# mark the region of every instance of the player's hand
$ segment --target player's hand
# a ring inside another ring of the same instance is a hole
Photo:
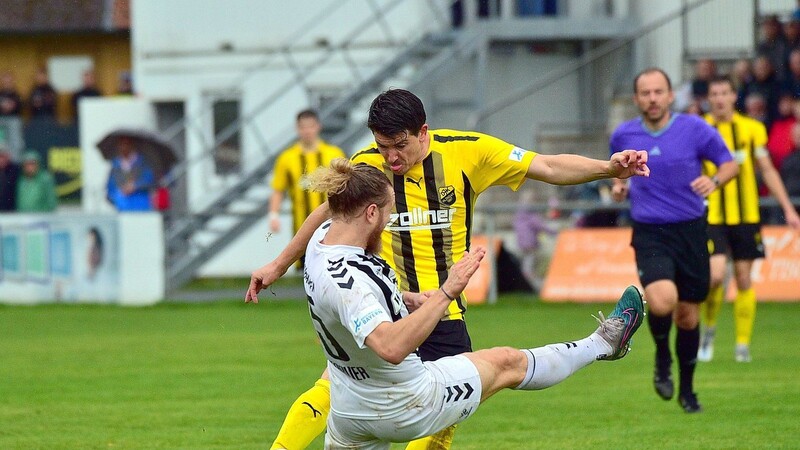
[[[437,291],[435,290],[430,290],[421,293],[407,292],[403,292],[403,301],[407,308],[409,312],[412,312],[419,308],[429,297]]]
[[[447,294],[454,297],[459,296],[466,286],[470,278],[477,270],[481,261],[484,257],[486,252],[485,248],[476,246],[471,249],[464,257],[451,267],[448,278],[444,283],[442,287]]]
[[[616,202],[620,202],[626,199],[629,189],[627,183],[614,183],[611,190],[611,198]]]
[[[707,197],[709,195],[717,188],[717,184],[709,177],[705,175],[701,175],[692,181],[690,185],[693,191],[697,194],[703,197]]]
[[[647,166],[648,154],[645,150],[625,150],[613,154],[609,161],[609,173],[611,177],[624,179],[634,176],[643,176],[648,177],[651,169]]]
[[[786,224],[792,228],[795,232],[800,232],[800,217],[797,212],[793,209],[789,209],[788,211],[784,211],[784,215],[786,219]]]
[[[277,217],[269,219],[269,224],[270,230],[272,233],[276,233],[280,232],[281,224],[281,220]]]
[[[287,271],[279,269],[276,262],[272,262],[258,269],[252,273],[250,283],[245,298],[245,303],[253,302],[254,303],[258,303],[258,299],[257,294],[264,288],[269,286],[282,276]]]

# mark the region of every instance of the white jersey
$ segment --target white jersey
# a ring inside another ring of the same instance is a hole
[[[366,338],[380,323],[397,321],[408,314],[398,287],[394,271],[377,255],[367,254],[363,248],[341,245],[326,245],[321,243],[331,225],[329,220],[316,231],[308,245],[305,260],[304,283],[313,325],[319,336],[327,358],[331,384],[331,409],[341,417],[360,419],[390,418],[401,414],[409,408],[403,406],[415,400],[430,382],[431,375],[425,368],[417,354],[412,353],[397,365],[387,362],[365,345]]]

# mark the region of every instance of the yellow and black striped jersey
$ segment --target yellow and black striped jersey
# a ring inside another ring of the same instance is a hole
[[[734,113],[732,120],[728,122],[716,122],[711,114],[705,114],[705,121],[717,129],[739,166],[740,171],[737,177],[732,180],[720,189],[714,191],[708,198],[708,223],[714,225],[731,225],[760,223],[759,200],[758,186],[756,176],[756,159],[764,155],[766,151],[767,135],[766,128],[761,122],[738,113]],[[704,173],[709,176],[713,176],[717,170],[713,163],[706,161],[704,165]]]
[[[339,148],[324,142],[320,141],[316,150],[312,152],[304,152],[299,142],[288,148],[280,154],[275,164],[271,186],[274,191],[288,191],[292,204],[293,229],[296,233],[309,214],[327,200],[323,193],[312,192],[301,187],[300,178],[304,175],[310,173],[320,166],[329,166],[332,159],[346,157],[343,151]]]
[[[490,186],[505,185],[516,191],[523,183],[529,166],[536,153],[524,150],[494,137],[480,133],[441,129],[428,131],[430,138],[429,153],[422,162],[401,176],[391,172],[374,143],[351,158],[354,163],[365,163],[383,170],[392,183],[396,198],[390,221],[383,235],[382,257],[396,270],[401,290],[415,292],[438,289],[447,278],[449,268],[460,259],[469,247],[474,206],[477,196]],[[466,303],[463,294],[449,306],[447,319],[463,319]]]

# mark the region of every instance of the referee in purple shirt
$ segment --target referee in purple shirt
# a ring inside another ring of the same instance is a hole
[[[672,357],[669,345],[669,335],[673,319],[677,329],[675,348],[679,369],[679,402],[685,412],[692,413],[703,411],[692,386],[699,342],[699,306],[709,291],[710,273],[706,226],[705,197],[738,174],[738,166],[718,133],[698,116],[673,113],[669,110],[674,98],[670,79],[661,68],[649,68],[637,75],[634,81],[634,101],[640,110],[641,117],[621,124],[610,137],[611,154],[630,148],[646,150],[651,173],[649,178],[635,177],[629,181],[615,179],[612,195],[618,202],[630,196],[633,227],[632,240],[640,281],[645,290],[650,330],[656,345],[654,387],[660,397],[668,401],[675,395],[671,372]],[[713,178],[702,174],[702,160],[712,161],[720,168]]]

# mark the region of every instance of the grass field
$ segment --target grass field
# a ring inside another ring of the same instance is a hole
[[[305,305],[300,302],[263,302],[256,306],[230,301],[207,304],[162,304],[154,307],[72,306],[0,307],[0,449],[267,449],[293,399],[313,383],[323,368],[323,357],[310,326]],[[732,308],[726,304],[718,335],[716,361],[699,366],[696,383],[704,414],[684,415],[676,401],[666,402],[656,397],[651,385],[653,346],[645,325],[640,331],[632,353],[619,362],[597,362],[556,387],[537,392],[503,392],[483,405],[478,413],[458,428],[454,449],[499,449],[656,448],[660,449],[761,448],[800,448],[800,352],[797,345],[800,304],[763,304],[759,307],[752,364],[733,363]],[[596,327],[590,315],[598,305],[551,305],[505,296],[496,307],[471,307],[468,320],[476,348],[500,345],[530,347],[584,336]],[[310,448],[323,446],[321,437]]]

